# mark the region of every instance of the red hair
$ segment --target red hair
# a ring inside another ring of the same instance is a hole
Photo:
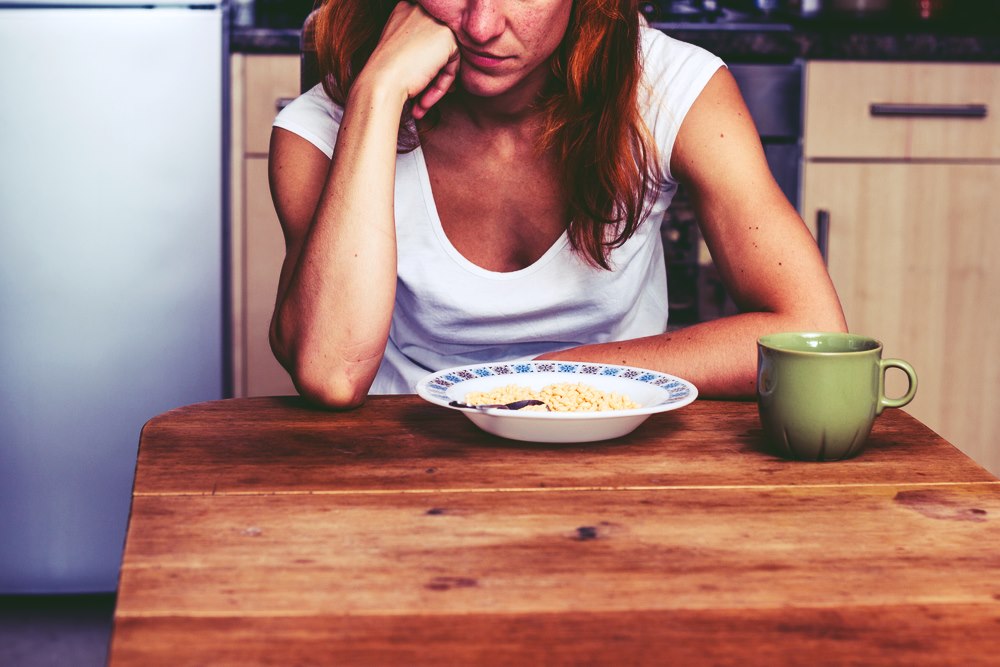
[[[567,196],[568,234],[573,247],[596,265],[608,269],[608,252],[631,238],[646,213],[650,188],[658,186],[662,175],[654,145],[637,105],[641,73],[638,0],[575,0],[566,34],[551,61],[553,80],[542,103],[546,119],[539,149],[553,150],[563,168],[561,185]],[[343,106],[355,77],[370,57],[397,0],[326,0],[315,18],[315,41],[324,90],[336,102]],[[407,137],[405,125],[401,130],[400,151],[414,148],[417,137]]]

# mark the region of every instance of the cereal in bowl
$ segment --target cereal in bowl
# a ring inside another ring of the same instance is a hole
[[[561,383],[548,385],[537,391],[528,387],[511,384],[496,388],[488,392],[471,392],[466,395],[465,402],[471,405],[498,404],[507,404],[517,401],[532,399],[544,401],[545,405],[527,407],[522,410],[568,412],[591,412],[632,409],[641,407],[625,395],[612,392],[605,392],[583,383]]]

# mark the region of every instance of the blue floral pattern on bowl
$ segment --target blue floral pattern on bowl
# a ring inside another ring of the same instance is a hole
[[[447,392],[454,384],[472,379],[495,376],[509,377],[512,381],[516,381],[516,376],[543,373],[565,374],[567,383],[578,379],[580,375],[585,375],[619,377],[663,388],[670,394],[665,403],[672,403],[687,400],[694,389],[690,384],[676,377],[654,371],[623,366],[591,363],[577,363],[530,361],[522,362],[494,363],[467,367],[461,370],[447,369],[422,381],[428,394],[444,402],[449,400]]]

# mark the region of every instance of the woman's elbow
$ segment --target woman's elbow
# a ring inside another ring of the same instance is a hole
[[[270,343],[272,351],[276,358],[289,374],[298,393],[304,398],[314,404],[328,409],[339,410],[348,410],[358,407],[364,403],[373,378],[359,377],[345,369],[318,363],[323,355],[295,350],[284,341],[278,332],[276,327],[272,327],[270,334]]]
[[[305,372],[293,373],[293,381],[301,396],[312,403],[331,410],[348,410],[356,408],[363,404],[367,396],[367,386],[339,379],[333,375]]]
[[[355,366],[317,363],[321,355],[299,355],[290,366],[289,371],[295,386],[302,397],[319,406],[334,410],[349,410],[360,406],[364,403],[374,378]]]
[[[833,292],[828,299],[818,299],[807,309],[802,313],[802,320],[803,324],[799,329],[804,330],[827,332],[847,332],[848,328],[844,313],[838,297]]]

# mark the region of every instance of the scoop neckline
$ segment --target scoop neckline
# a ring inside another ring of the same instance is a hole
[[[466,258],[451,242],[443,228],[436,204],[422,147],[418,145],[412,153],[416,163],[421,190],[432,230],[445,252],[457,265],[471,273],[496,280],[508,280],[520,278],[537,272],[550,263],[569,243],[568,233],[564,230],[548,249],[536,260],[526,267],[509,272],[488,270]]]

